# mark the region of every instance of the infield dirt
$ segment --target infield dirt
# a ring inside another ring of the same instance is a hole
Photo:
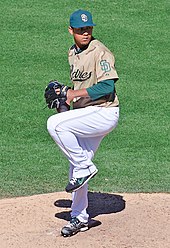
[[[0,248],[55,248],[114,248],[170,248],[170,194],[146,194],[140,193],[136,194],[118,193],[105,193],[89,192],[89,206],[88,210],[92,220],[90,223],[91,228],[88,231],[79,233],[69,238],[64,238],[60,236],[60,231],[63,225],[65,225],[69,219],[71,200],[71,195],[64,192],[55,193],[25,197],[0,200]]]

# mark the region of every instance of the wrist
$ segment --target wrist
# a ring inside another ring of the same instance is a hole
[[[72,90],[73,92],[73,97],[74,95],[73,99],[77,97],[84,97],[88,96],[88,93],[86,89],[84,88],[85,89]]]

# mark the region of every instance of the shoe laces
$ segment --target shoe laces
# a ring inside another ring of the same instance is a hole
[[[66,226],[67,227],[74,227],[74,228],[81,222],[77,219],[79,218],[73,217],[72,217],[70,221]]]
[[[78,225],[80,222],[78,218],[74,217],[72,217],[70,221],[70,224],[74,226]]]
[[[70,184],[74,185],[77,181],[77,178],[71,178],[70,183]]]

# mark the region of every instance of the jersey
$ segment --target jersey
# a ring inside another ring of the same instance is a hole
[[[118,75],[115,68],[115,59],[112,53],[104,44],[94,38],[90,43],[86,49],[79,53],[76,53],[76,50],[74,46],[69,49],[68,57],[70,68],[70,78],[74,86],[75,91],[76,90],[90,87],[101,81],[110,79],[114,79],[114,83],[118,80]],[[115,90],[113,93],[100,98],[96,100],[93,100],[89,97],[78,97],[73,99],[73,108],[79,108],[94,105],[108,107],[118,106],[119,102],[116,92]]]

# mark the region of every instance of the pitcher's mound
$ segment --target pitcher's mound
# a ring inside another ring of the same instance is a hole
[[[69,238],[64,238],[60,236],[60,229],[66,224],[70,217],[71,195],[64,192],[58,192],[49,194],[37,195],[29,197],[25,197],[0,200],[0,248],[40,248],[100,248],[170,248],[170,194],[135,194],[103,193],[89,192],[89,205],[88,210],[91,219],[90,224],[90,228],[88,231],[79,233]]]

